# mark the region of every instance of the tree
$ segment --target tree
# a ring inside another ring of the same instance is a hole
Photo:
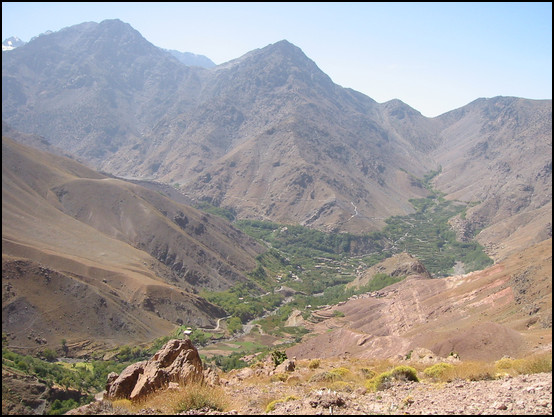
[[[227,327],[230,333],[233,334],[242,331],[242,323],[239,317],[234,316],[229,319],[229,320],[227,324]]]
[[[61,341],[62,349],[64,353],[64,355],[67,355],[69,350],[67,344],[67,342],[65,338],[64,337]]]

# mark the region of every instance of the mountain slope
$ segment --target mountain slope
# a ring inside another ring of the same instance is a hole
[[[95,168],[124,177],[151,179],[178,186],[190,201],[204,200],[233,210],[239,218],[266,219],[286,223],[298,223],[323,230],[361,233],[382,228],[386,217],[414,212],[409,200],[429,195],[419,180],[431,171],[441,171],[432,184],[450,198],[476,204],[452,224],[460,235],[470,239],[476,234],[496,259],[550,236],[551,194],[551,100],[529,100],[510,98],[481,99],[431,120],[397,99],[381,104],[362,94],[336,85],[299,48],[284,40],[255,50],[229,62],[208,69],[187,66],[145,40],[128,25],[115,19],[98,23],[85,23],[40,37],[8,53],[3,61],[3,118],[15,128],[40,135],[53,144],[77,156]]]
[[[72,342],[92,340],[109,345],[149,340],[167,334],[178,323],[212,327],[217,319],[226,313],[194,294],[200,288],[224,289],[247,278],[245,274],[256,266],[254,257],[264,249],[221,220],[176,203],[156,193],[126,182],[109,178],[68,159],[23,146],[3,136],[2,148],[3,331],[8,332],[12,345],[29,348],[39,348],[43,340],[56,346],[63,337]]]
[[[175,50],[165,50],[184,64],[188,66],[197,66],[205,68],[210,68],[216,65],[210,59],[203,55],[198,55],[193,53],[187,52],[182,52]]]
[[[167,111],[168,100],[174,99],[180,83],[190,72],[189,68],[164,51],[147,42],[139,33],[119,20],[107,20],[99,24],[91,22],[81,24],[39,37],[3,56],[3,119],[8,121],[16,129],[45,136],[54,144],[86,159],[94,166],[118,149],[127,145],[135,145],[143,130],[155,123],[159,117]]]
[[[443,124],[441,132],[442,142],[433,152],[443,170],[434,180],[434,186],[446,193],[447,198],[477,203],[467,211],[466,218],[457,223],[469,237],[484,228],[477,236],[478,240],[489,248],[490,254],[499,260],[518,249],[539,242],[552,236],[552,100],[528,100],[511,97],[497,97],[490,99],[480,99],[461,108],[438,117],[437,121]]]
[[[407,356],[410,351],[419,348],[429,349],[439,356],[446,357],[452,352],[457,352],[462,360],[498,360],[504,356],[519,357],[551,350],[552,326],[552,239],[548,239],[481,271],[439,279],[427,279],[417,275],[373,293],[353,297],[347,302],[318,312],[317,316],[326,319],[311,326],[314,334],[304,338],[302,342],[288,349],[286,354],[290,357],[295,356],[299,359],[347,356],[365,358],[395,358]],[[338,318],[334,311],[340,311],[342,317]]]
[[[382,113],[374,101],[356,92],[338,87],[297,47],[286,41],[281,41],[209,70],[184,66],[143,39],[136,31],[119,21],[105,21],[99,24],[87,23],[43,36],[15,51],[3,63],[3,118],[16,128],[41,135],[100,169],[122,176],[149,178],[182,185],[190,196],[235,208],[240,217],[269,217],[275,220],[301,222],[317,227],[347,230],[375,229],[383,224],[381,218],[412,210],[407,198],[424,196],[426,192],[413,184],[399,166],[412,165],[413,174],[419,176],[434,166],[424,154],[415,155],[409,140],[379,125],[390,117],[387,106]],[[246,173],[234,172],[217,175],[229,164],[243,166],[248,155],[255,166]],[[257,161],[261,149],[266,151],[270,143],[271,159]],[[425,124],[426,118],[411,109],[410,116]],[[213,176],[215,182],[197,189]],[[426,161],[421,164],[407,164],[411,160]],[[304,185],[310,177],[315,179],[314,184]],[[243,207],[242,201],[248,201],[251,207]],[[249,188],[250,184],[262,184],[257,188]],[[276,203],[277,195],[286,201]]]

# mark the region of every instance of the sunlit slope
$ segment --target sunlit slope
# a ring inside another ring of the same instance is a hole
[[[219,219],[199,212],[189,207],[176,204],[162,196],[137,186],[103,176],[71,160],[26,147],[4,137],[2,143],[2,241],[3,263],[3,331],[9,333],[14,345],[40,348],[35,339],[57,344],[62,337],[69,341],[92,340],[101,343],[125,343],[148,340],[166,334],[179,323],[209,326],[225,313],[193,293],[202,287],[226,288],[234,282],[246,280],[245,274],[255,267],[254,256],[261,250],[257,244]]]
[[[287,355],[302,358],[331,357],[347,354],[355,357],[376,358],[395,358],[408,355],[410,351],[418,347],[428,348],[440,356],[447,356],[452,352],[458,353],[463,360],[496,360],[505,355],[516,357],[551,348],[552,326],[552,239],[548,239],[485,270],[439,279],[426,279],[417,275],[385,288],[378,292],[356,297],[343,304],[318,312],[321,322],[312,326],[317,336],[308,336],[304,342],[287,350]],[[342,312],[345,317],[336,317],[335,310]]]

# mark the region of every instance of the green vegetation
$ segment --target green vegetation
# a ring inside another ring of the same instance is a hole
[[[284,362],[287,358],[285,351],[277,350],[275,350],[271,352],[271,357],[275,366],[277,366]]]
[[[228,355],[216,355],[211,358],[206,360],[206,362],[211,362],[221,369],[225,372],[234,369],[239,369],[248,366],[246,362],[241,359],[244,355],[243,351],[239,352],[234,352]]]
[[[468,272],[485,268],[492,264],[492,260],[483,252],[481,245],[476,242],[461,242],[456,239],[456,233],[448,223],[449,219],[462,212],[466,206],[445,200],[440,196],[433,195],[427,198],[410,200],[417,212],[407,216],[395,216],[386,220],[387,224],[382,232],[384,236],[386,251],[392,254],[402,252],[407,252],[417,257],[425,266],[430,273],[436,276],[446,276],[453,273],[453,268],[457,261],[462,262]]]
[[[283,298],[280,294],[270,293],[263,295],[259,295],[259,288],[242,283],[226,291],[220,292],[201,291],[200,295],[209,301],[223,308],[230,315],[240,319],[241,323],[246,324],[248,321],[261,316],[264,312],[275,308],[281,304]]]
[[[377,291],[388,286],[401,281],[406,278],[403,276],[398,276],[394,277],[383,273],[378,273],[373,276],[371,281],[366,285],[360,288],[359,292],[368,292]]]
[[[242,327],[241,319],[237,317],[233,316],[228,320],[227,324],[228,332],[232,334],[237,333],[242,331]]]
[[[68,411],[73,409],[79,406],[80,404],[74,400],[73,399],[69,399],[61,401],[57,398],[52,404],[49,412],[47,413],[50,415],[59,415],[64,414]]]
[[[259,258],[260,264],[268,271],[267,276],[274,277],[278,269],[289,269],[288,275],[302,273],[303,286],[297,285],[300,290],[310,293],[308,288],[315,288],[311,293],[317,293],[326,288],[348,282],[347,277],[351,276],[353,264],[363,262],[370,266],[396,253],[407,252],[416,257],[422,262],[430,273],[438,277],[452,274],[454,265],[459,261],[464,264],[466,272],[482,269],[492,264],[492,260],[484,253],[481,246],[476,242],[461,242],[457,240],[455,232],[448,223],[449,219],[459,214],[463,214],[467,208],[475,203],[468,204],[445,200],[443,194],[433,189],[430,183],[433,178],[441,172],[441,168],[426,175],[419,181],[431,194],[426,198],[410,200],[415,210],[413,214],[402,216],[394,216],[386,220],[386,227],[380,232],[363,235],[325,233],[296,225],[284,225],[263,221],[241,220],[234,223],[244,232],[264,242],[273,249],[271,254],[275,259],[270,263],[268,258]],[[316,279],[310,276],[314,269],[318,269]],[[342,268],[341,274],[336,274],[337,267]]]
[[[395,216],[386,220],[386,226],[379,232],[361,235],[327,233],[296,225],[288,225],[256,220],[237,220],[233,224],[249,235],[263,242],[269,249],[257,258],[258,267],[249,274],[250,282],[240,284],[226,291],[217,293],[205,291],[200,294],[209,301],[223,308],[230,315],[240,319],[242,324],[266,314],[266,317],[256,321],[264,332],[277,336],[289,335],[299,340],[303,332],[284,327],[284,323],[295,309],[303,312],[303,318],[308,319],[311,309],[340,302],[355,294],[378,290],[402,280],[404,276],[394,277],[384,274],[377,274],[369,284],[359,289],[346,289],[346,285],[355,279],[357,268],[366,269],[390,256],[402,252],[407,252],[421,261],[430,273],[436,277],[451,275],[457,262],[461,262],[466,273],[492,265],[492,261],[477,242],[461,242],[456,239],[456,234],[447,221],[467,209],[467,205],[457,202],[447,201],[441,193],[432,189],[431,180],[441,172],[440,168],[419,179],[413,178],[431,193],[427,198],[410,200],[416,212],[405,216]],[[281,292],[280,287],[286,287],[294,291],[292,297]],[[232,322],[232,331],[238,331],[238,323]],[[212,212],[216,209],[204,204]]]
[[[68,367],[67,364],[56,363],[52,363],[27,355],[24,356],[3,348],[2,353],[2,363],[3,367],[11,368],[35,376],[44,381],[50,386],[56,383],[67,388],[73,388],[83,392],[95,392],[104,389],[107,376],[110,372],[120,372],[129,363],[118,363],[114,361],[91,361],[88,366],[82,366]]]
[[[371,392],[387,389],[391,384],[394,380],[405,381],[410,381],[419,382],[416,369],[405,365],[397,366],[390,371],[384,372],[377,375],[370,379],[366,383],[366,388]]]
[[[455,367],[454,366],[453,364],[441,362],[433,365],[425,369],[423,372],[425,376],[435,380],[437,380],[447,371]]]
[[[285,402],[290,401],[296,400],[298,398],[297,397],[290,395],[286,397],[281,399],[271,401],[266,407],[265,412],[268,413],[274,410],[276,405],[276,404]]]
[[[236,213],[232,210],[215,206],[209,203],[204,201],[196,205],[196,209],[197,208],[208,213],[213,214],[226,219],[229,221],[234,221],[236,217]],[[174,188],[179,188],[179,184],[177,182]]]

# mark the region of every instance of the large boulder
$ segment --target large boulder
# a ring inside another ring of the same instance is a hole
[[[190,340],[173,339],[169,341],[149,360],[136,363],[129,366],[117,376],[110,374],[106,388],[106,398],[111,399],[123,398],[133,400],[139,399],[156,390],[165,388],[172,382],[183,386],[192,382],[202,382],[204,377],[202,363],[197,350]]]

